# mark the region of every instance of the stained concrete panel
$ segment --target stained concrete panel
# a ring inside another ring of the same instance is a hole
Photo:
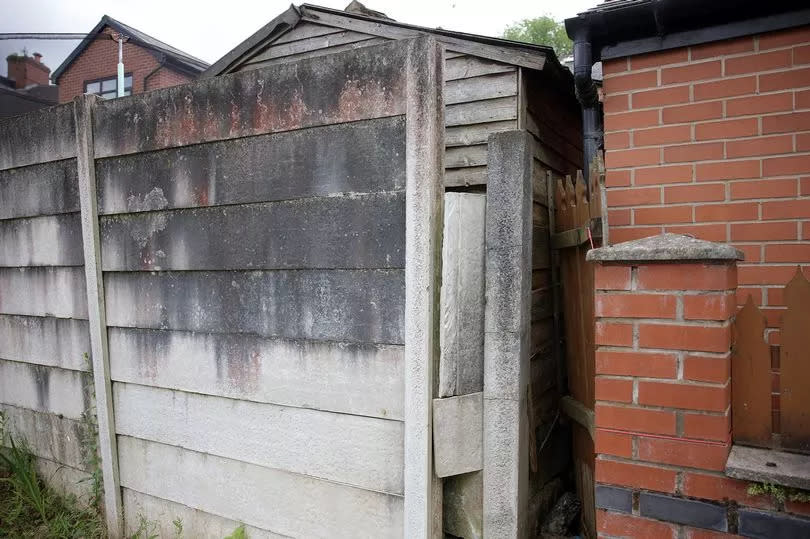
[[[76,156],[75,127],[72,102],[42,109],[18,116],[4,119],[0,124],[0,170],[69,158]]]
[[[78,266],[83,264],[83,254],[80,218],[78,213],[65,214],[6,220],[0,220],[0,266],[11,267],[38,266]]]
[[[137,439],[126,436],[118,436],[121,484],[125,487],[181,504],[276,533],[293,537],[332,538],[355,538],[359,537],[402,538],[403,520],[403,501],[401,497],[375,492],[187,450],[177,447]]]
[[[377,491],[401,494],[403,465],[403,427],[402,422],[244,401],[127,384],[117,383],[113,387],[117,433],[150,440],[272,468],[320,478]]]
[[[125,99],[111,100],[100,103],[94,115],[95,153],[97,158],[147,151],[211,141],[396,115],[404,113],[405,71],[405,52],[400,43],[393,42],[340,54],[328,55],[246,71],[155,91]]]
[[[334,270],[328,271],[302,270],[298,271],[114,273],[105,273],[107,320],[110,326],[248,333],[264,336],[321,340],[399,344],[403,343],[404,277],[402,270]]]
[[[275,339],[269,339],[248,335],[178,331],[108,328],[112,380],[247,400],[399,420],[403,418],[404,383],[402,346]]]
[[[8,315],[0,315],[0,359],[4,359],[63,368],[73,370],[88,370],[90,348],[87,321],[47,317]]]
[[[15,169],[0,170],[0,219],[46,215],[75,212],[79,209],[76,159],[66,159],[60,161],[37,164]]]
[[[33,454],[42,458],[78,469],[86,469],[86,464],[83,456],[82,441],[86,436],[84,427],[81,422],[74,419],[69,419],[55,414],[36,411],[30,409],[0,404],[0,412],[4,413],[5,421],[4,426],[5,432],[11,434],[17,441],[24,440]]]
[[[85,282],[84,267],[36,267],[34,268],[0,268],[0,313],[39,316],[51,316],[63,318],[72,318],[87,319],[87,300],[85,292]]]
[[[288,269],[309,268],[403,268],[405,263],[405,193],[401,192],[358,195],[344,195],[288,201],[187,210],[160,211],[102,217],[101,230],[103,270],[124,271],[161,269],[168,270]],[[4,252],[0,248],[0,264]],[[0,241],[3,236],[0,226]]]
[[[90,392],[88,374],[39,365],[0,360],[0,400],[4,404],[63,416],[69,419],[77,420],[81,419],[82,413],[89,408]]]
[[[99,210],[102,214],[135,212],[166,208],[196,207],[284,200],[348,193],[362,193],[403,190],[405,185],[404,116],[398,116],[201,144],[146,153],[98,160],[96,164]]]

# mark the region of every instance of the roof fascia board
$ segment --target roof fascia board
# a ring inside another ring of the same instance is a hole
[[[680,32],[665,35],[621,42],[611,45],[602,45],[600,59],[605,60],[677,48],[779,30],[810,24],[810,9],[784,13]]]
[[[296,6],[291,5],[288,9],[265,25],[213,64],[200,75],[201,79],[211,78],[228,72],[240,61],[244,61],[253,54],[257,53],[259,48],[266,46],[295,27],[302,18]]]
[[[429,33],[435,35],[437,40],[453,51],[478,56],[492,60],[537,70],[542,70],[545,64],[546,57],[543,51],[532,52],[504,46],[490,45],[454,37],[435,32],[429,29],[403,27],[389,21],[381,20],[377,21],[353,15],[346,16],[314,9],[309,6],[301,6],[301,20],[317,24],[333,26],[345,29],[391,39],[405,39],[415,37],[424,33]]]
[[[56,84],[63,73],[72,63],[95,39],[105,26],[109,24],[107,17],[104,16],[68,56],[51,74],[51,80]]]

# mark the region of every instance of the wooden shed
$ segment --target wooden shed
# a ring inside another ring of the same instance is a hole
[[[574,95],[572,75],[549,47],[435,28],[428,28],[397,22],[354,1],[343,11],[306,4],[292,6],[220,59],[202,75],[206,78],[374,45],[390,40],[407,39],[423,34],[432,34],[446,47],[445,60],[445,186],[452,189],[486,184],[487,137],[493,133],[517,129],[529,131],[535,140],[535,157],[542,166],[535,169],[548,169],[559,175],[574,174],[582,165],[582,145],[580,109]]]

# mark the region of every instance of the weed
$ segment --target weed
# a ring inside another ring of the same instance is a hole
[[[138,514],[139,525],[135,532],[128,539],[156,539],[160,536],[157,532],[157,523],[149,520],[142,514]]]
[[[781,505],[786,501],[805,503],[810,502],[810,491],[767,483],[758,483],[754,482],[749,484],[747,491],[749,495],[766,495],[771,497],[773,501]]]
[[[9,435],[9,446],[0,453],[0,537],[41,538],[52,539],[93,538],[104,538],[106,534],[99,515],[94,511],[80,509],[74,496],[65,497],[56,495],[45,486],[36,472],[36,460],[24,441],[17,441]]]
[[[95,405],[91,404],[81,415],[81,433],[80,446],[85,467],[90,475],[82,481],[90,481],[90,505],[96,509],[100,509],[103,492],[103,478],[101,468],[101,459],[98,448],[98,426]],[[85,377],[84,391],[91,395],[94,395],[92,362],[86,352],[83,358],[90,374]]]
[[[244,524],[242,524],[235,529],[231,534],[223,539],[247,539],[247,535]]]
[[[175,530],[175,535],[178,539],[182,537],[183,529],[183,523],[181,518],[177,517],[171,522],[174,526]]]

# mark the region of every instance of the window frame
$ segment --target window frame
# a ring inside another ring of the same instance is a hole
[[[117,97],[117,74],[112,76],[108,76],[85,80],[83,83],[83,93],[86,94],[98,95],[104,99],[109,99]],[[134,84],[134,77],[133,72],[126,72],[124,75],[125,84],[124,89],[125,93],[129,89],[129,95],[132,95]],[[116,93],[116,96],[105,97],[102,95],[112,92],[110,91],[103,92],[102,89],[103,83],[111,80],[115,82],[115,88],[111,91]],[[88,92],[88,86],[95,83],[99,83],[99,92]],[[126,86],[126,80],[128,76],[131,82],[129,87]]]

